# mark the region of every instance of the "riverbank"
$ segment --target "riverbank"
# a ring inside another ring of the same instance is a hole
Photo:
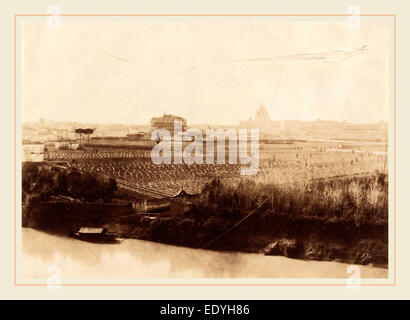
[[[194,248],[201,248],[216,238],[206,249],[222,251],[240,252],[278,255],[305,260],[335,261],[354,264],[371,265],[387,268],[388,258],[387,224],[364,224],[357,226],[341,221],[327,222],[319,218],[293,218],[283,215],[264,217],[254,217],[220,238],[216,239],[220,235],[231,226],[224,220],[203,221],[186,218],[169,218],[150,220],[143,217],[126,222],[107,222],[103,225],[109,232],[114,233],[123,238],[132,238]],[[277,249],[272,251],[272,247],[276,244]]]

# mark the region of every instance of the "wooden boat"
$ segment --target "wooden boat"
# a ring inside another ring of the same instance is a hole
[[[116,235],[114,234],[108,233],[106,229],[105,228],[87,227],[82,227],[76,232],[72,232],[70,235],[75,238],[80,240],[92,242],[101,242],[105,243],[114,242],[116,241]]]

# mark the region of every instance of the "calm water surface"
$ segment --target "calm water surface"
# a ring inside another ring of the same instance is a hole
[[[62,278],[72,279],[165,278],[344,278],[348,277],[346,270],[347,264],[332,262],[295,260],[279,256],[265,256],[261,254],[257,254],[208,251],[167,245],[147,241],[131,239],[121,239],[118,244],[94,244],[66,237],[50,234],[30,228],[22,228],[22,237],[23,252],[22,259],[22,278],[47,278],[49,265],[57,265],[60,269]],[[382,278],[388,276],[388,269],[360,266],[362,278]]]

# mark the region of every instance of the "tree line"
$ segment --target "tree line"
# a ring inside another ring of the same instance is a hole
[[[61,195],[84,201],[109,201],[113,197],[117,187],[115,179],[111,178],[107,180],[90,173],[83,172],[73,169],[69,170],[65,170],[53,167],[41,166],[31,163],[24,163],[22,169],[22,180],[23,202],[25,197],[29,196],[38,198],[42,200],[47,200],[54,195]]]

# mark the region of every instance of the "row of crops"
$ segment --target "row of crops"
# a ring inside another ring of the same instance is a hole
[[[184,164],[166,164],[156,165],[152,163],[151,159],[96,159],[70,162],[70,165],[82,171],[85,171],[131,182],[138,186],[158,190],[170,194],[174,194],[181,189],[185,190],[189,193],[199,193],[205,183],[216,177],[232,182],[240,180],[240,169],[239,165],[217,165],[195,164],[190,165]]]

